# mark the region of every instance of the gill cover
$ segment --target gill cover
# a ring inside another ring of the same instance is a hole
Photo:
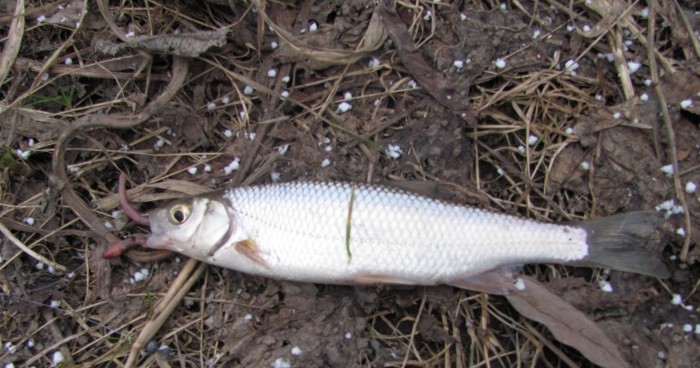
[[[214,250],[227,242],[232,233],[233,221],[224,203],[204,197],[193,198],[176,201],[162,207],[157,208],[149,212],[151,234],[147,242],[147,247],[155,249],[167,249],[200,259],[207,256]]]

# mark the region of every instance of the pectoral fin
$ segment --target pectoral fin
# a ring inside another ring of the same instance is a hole
[[[516,285],[521,266],[507,266],[493,269],[479,274],[451,280],[444,283],[455,287],[496,295],[506,295],[519,289]]]
[[[254,240],[249,239],[238,242],[234,246],[235,250],[239,252],[239,253],[255,263],[266,268],[270,268],[260,253]]]

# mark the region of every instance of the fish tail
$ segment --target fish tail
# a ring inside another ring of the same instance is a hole
[[[594,267],[600,267],[641,274],[659,278],[669,278],[670,274],[667,268],[658,255],[656,255],[644,248],[649,238],[660,224],[664,221],[662,213],[653,211],[636,211],[575,223],[571,225],[585,229],[587,233],[588,255],[580,261],[575,262],[575,265]]]

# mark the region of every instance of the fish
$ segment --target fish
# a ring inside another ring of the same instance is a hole
[[[311,182],[300,181],[232,188],[174,201],[149,211],[146,216],[152,232],[144,241],[146,248],[169,250],[218,266],[249,274],[284,280],[328,284],[448,285],[502,296],[522,289],[518,275],[523,265],[546,263],[607,268],[665,279],[671,275],[662,260],[643,246],[663,221],[663,215],[654,211],[635,211],[584,221],[557,224],[538,221],[519,216],[508,215],[428,197],[391,187],[347,182]]]

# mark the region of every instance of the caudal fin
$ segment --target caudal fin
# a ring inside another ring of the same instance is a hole
[[[588,254],[583,260],[576,262],[576,265],[609,268],[622,271],[637,273],[659,278],[670,278],[670,273],[658,255],[653,254],[644,248],[648,239],[655,230],[663,221],[663,215],[654,211],[636,211],[571,224],[587,230]]]

